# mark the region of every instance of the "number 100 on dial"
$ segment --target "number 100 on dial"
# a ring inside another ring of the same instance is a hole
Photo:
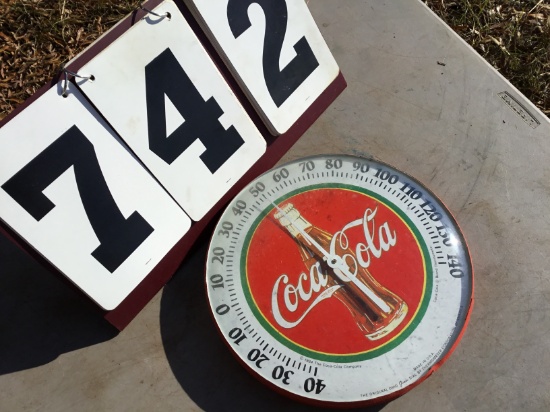
[[[312,104],[339,74],[339,68],[303,0],[185,0],[223,57],[254,106],[272,133],[278,135],[286,132]]]

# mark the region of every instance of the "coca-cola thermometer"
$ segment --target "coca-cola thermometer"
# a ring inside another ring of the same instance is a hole
[[[289,396],[324,405],[360,405],[387,400],[399,395],[424,379],[444,361],[458,341],[466,325],[472,302],[472,269],[467,247],[454,219],[440,201],[419,182],[387,165],[371,160],[344,155],[313,157],[297,160],[272,170],[253,181],[230,204],[217,225],[208,253],[206,274],[208,296],[213,314],[221,333],[239,360],[260,379]]]

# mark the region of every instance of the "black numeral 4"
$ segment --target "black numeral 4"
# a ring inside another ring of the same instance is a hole
[[[145,69],[146,81],[146,97],[148,124],[149,148],[153,152],[168,164],[172,163],[199,138],[207,150],[199,157],[213,174],[244,144],[244,140],[233,126],[225,130],[218,119],[223,115],[223,111],[213,97],[204,101],[197,89],[177,60],[172,51],[168,48],[147,65]],[[168,137],[166,128],[165,95],[168,96],[185,121]]]

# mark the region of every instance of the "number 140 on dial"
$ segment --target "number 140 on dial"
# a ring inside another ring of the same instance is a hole
[[[304,1],[300,0],[185,0],[203,26],[220,53],[266,124],[274,134],[281,134],[286,132],[333,81],[339,75],[339,68],[323,38]]]

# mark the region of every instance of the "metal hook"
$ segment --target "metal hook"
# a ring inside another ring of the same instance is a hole
[[[154,16],[162,18],[166,18],[170,19],[171,18],[171,14],[168,12],[164,13],[166,14],[161,15],[151,10],[146,8],[141,4],[140,5],[140,9],[145,11],[150,14],[154,15]]]
[[[67,92],[69,79],[69,75],[73,76],[74,77],[83,79],[88,80],[95,80],[95,77],[92,75],[88,76],[84,76],[80,75],[79,74],[69,70],[63,66],[62,70],[64,75],[63,88],[62,95],[63,97],[67,97]]]

